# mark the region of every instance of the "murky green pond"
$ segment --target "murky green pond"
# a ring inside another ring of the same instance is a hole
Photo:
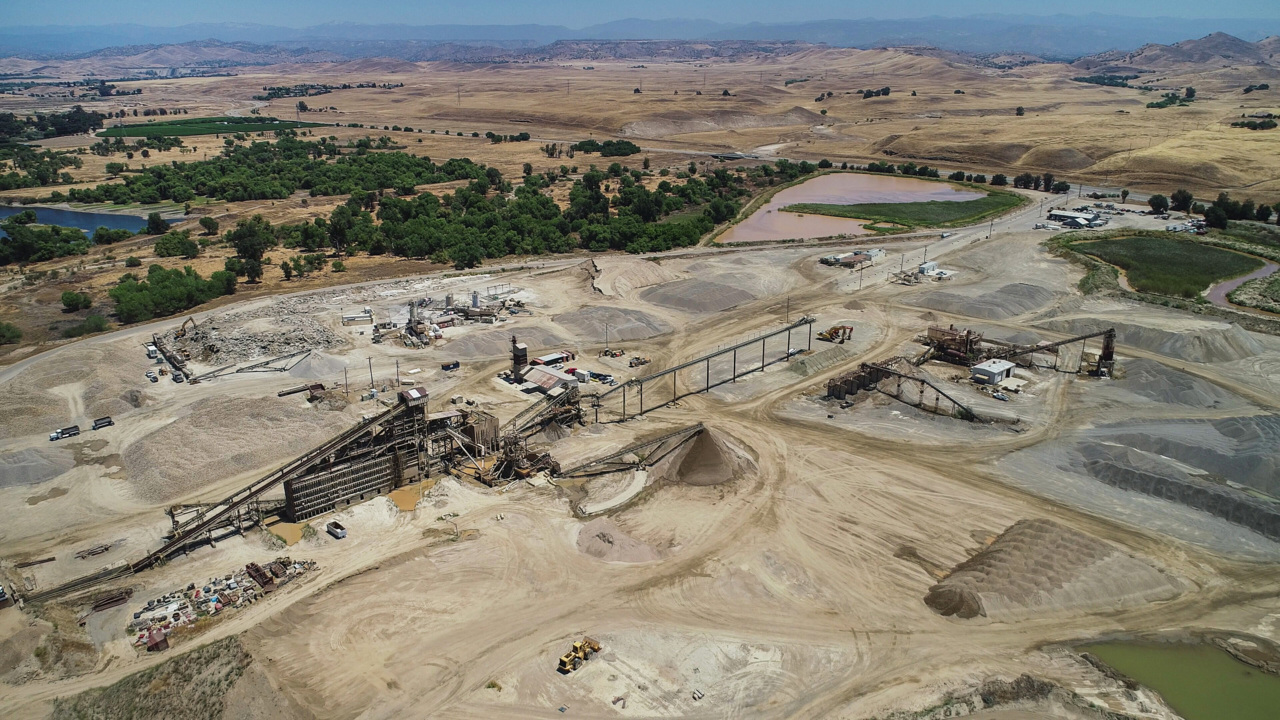
[[[1185,720],[1274,720],[1280,717],[1280,679],[1236,660],[1226,653],[1212,646],[1204,645],[1105,643],[1077,648],[1093,654],[1117,670],[1159,693]]]

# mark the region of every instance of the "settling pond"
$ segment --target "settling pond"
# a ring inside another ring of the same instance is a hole
[[[46,207],[16,206],[0,206],[0,221],[28,210],[33,210],[36,214],[38,224],[78,228],[90,235],[101,225],[111,229],[126,229],[135,233],[146,227],[146,219],[140,216],[110,213],[98,213]]]
[[[1209,645],[1121,643],[1116,641],[1077,648],[1093,654],[1123,674],[1156,691],[1186,720],[1272,720],[1280,715],[1280,679],[1239,661],[1217,648]]]
[[[749,217],[728,230],[717,239],[721,243],[731,243],[828,237],[844,234],[851,235],[868,234],[863,221],[819,215],[781,212],[781,207],[801,203],[841,204],[926,202],[931,201],[968,201],[984,197],[983,193],[956,189],[949,184],[913,178],[849,173],[833,173],[814,178],[798,185],[780,191]]]

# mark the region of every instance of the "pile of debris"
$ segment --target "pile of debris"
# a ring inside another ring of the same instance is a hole
[[[170,331],[163,336],[164,341],[196,362],[212,365],[233,364],[266,357],[277,357],[308,349],[327,349],[342,345],[344,341],[340,336],[300,308],[293,309],[287,299],[269,307],[209,318],[185,330]],[[247,323],[259,319],[279,320],[279,327],[263,327],[262,323]],[[295,300],[293,304],[310,305],[314,304]]]
[[[127,628],[134,637],[134,646],[152,651],[167,649],[167,637],[179,628],[192,624],[200,619],[239,609],[253,603],[297,578],[318,568],[314,561],[294,561],[287,557],[280,557],[262,567],[255,562],[223,576],[211,578],[202,586],[191,582],[185,589],[172,591],[149,601],[139,610],[135,612]]]

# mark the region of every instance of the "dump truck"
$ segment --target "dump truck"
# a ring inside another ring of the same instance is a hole
[[[105,416],[94,420],[92,427],[93,430],[97,430],[114,425],[113,419],[109,416]]]
[[[601,650],[601,644],[589,637],[585,637],[580,641],[574,642],[571,651],[560,657],[557,671],[563,674],[569,674],[577,670],[588,660]]]
[[[50,433],[49,440],[54,441],[80,435],[80,428],[77,424],[71,426],[65,427]]]
[[[330,522],[326,526],[326,532],[327,532],[336,539],[344,539],[347,535],[347,529],[342,524],[335,520]]]

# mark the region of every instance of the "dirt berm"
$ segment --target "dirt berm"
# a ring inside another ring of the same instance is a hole
[[[1096,538],[1046,519],[1020,520],[1000,535],[990,546],[955,567],[946,579],[931,587],[923,601],[939,615],[1007,621],[1035,617],[1053,613],[1105,611],[1173,598],[1183,590],[1181,581]]]

